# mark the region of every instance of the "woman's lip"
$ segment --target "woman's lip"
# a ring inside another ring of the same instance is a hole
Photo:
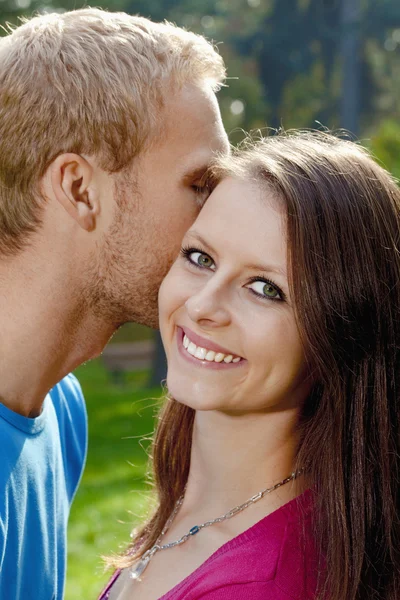
[[[181,355],[184,361],[189,363],[201,369],[214,370],[233,370],[241,367],[247,362],[244,358],[238,362],[234,363],[233,362],[227,363],[223,361],[219,363],[212,361],[201,360],[194,357],[187,352],[183,345],[183,338],[185,334],[181,327],[177,327],[176,333],[176,337],[178,350],[179,355]]]
[[[187,327],[178,326],[189,339],[192,342],[197,346],[219,353],[222,353],[226,355],[239,356],[235,353],[214,343],[211,341],[198,335]]]

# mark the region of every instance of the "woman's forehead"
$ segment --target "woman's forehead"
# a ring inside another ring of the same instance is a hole
[[[283,204],[273,192],[255,183],[231,178],[227,178],[218,185],[209,198],[187,236],[198,239],[218,253],[228,252],[237,256],[242,262],[258,265],[273,260],[281,271],[286,272],[286,257],[287,253],[285,215]]]

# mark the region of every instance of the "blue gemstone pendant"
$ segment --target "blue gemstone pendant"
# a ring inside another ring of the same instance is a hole
[[[190,535],[192,536],[199,532],[200,530],[199,526],[195,525],[197,526],[192,527],[189,532]]]

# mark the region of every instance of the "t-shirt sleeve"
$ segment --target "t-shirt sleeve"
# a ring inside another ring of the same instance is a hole
[[[288,595],[285,592],[275,585],[274,581],[266,581],[262,582],[252,582],[240,583],[229,585],[225,585],[217,589],[210,590],[210,591],[200,595],[197,600],[297,600],[299,599]]]
[[[72,502],[81,478],[86,460],[88,432],[86,407],[80,384],[74,375],[71,374],[66,377],[50,391],[50,395],[56,411],[59,427],[63,458],[64,469],[66,480],[66,485],[69,501]]]

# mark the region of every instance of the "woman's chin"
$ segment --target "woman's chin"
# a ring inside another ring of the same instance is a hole
[[[182,385],[182,381],[176,381],[176,379],[172,377],[167,377],[167,386],[169,395],[178,402],[195,410],[207,411],[212,410],[223,410],[226,406],[226,398],[218,398],[212,390],[207,389],[207,387],[198,383],[191,385]]]
[[[186,406],[194,410],[198,411],[202,411],[223,410],[220,404],[202,399],[198,399],[188,396],[180,394],[173,394],[169,389],[169,395],[175,400],[181,404]]]

